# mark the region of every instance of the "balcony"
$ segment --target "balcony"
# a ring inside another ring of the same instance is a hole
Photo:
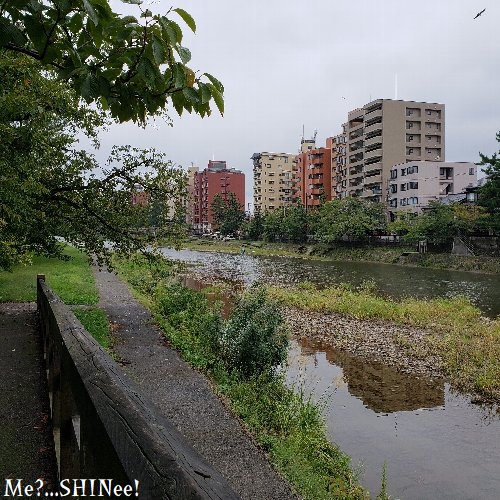
[[[382,131],[382,123],[381,121],[382,120],[378,121],[366,126],[364,130],[365,135],[375,133],[375,131]]]
[[[374,150],[376,145],[379,148],[383,147],[382,146],[382,139],[381,135],[374,135],[376,136],[372,136],[368,139],[365,139],[364,143],[365,147],[365,151],[371,149],[369,148],[374,148]]]
[[[382,170],[382,163],[378,161],[379,162],[373,162],[366,164],[364,169],[366,174],[368,175],[376,173]]]

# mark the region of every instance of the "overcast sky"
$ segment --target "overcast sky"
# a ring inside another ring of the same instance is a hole
[[[173,128],[158,120],[143,130],[132,124],[114,125],[101,138],[102,149],[96,156],[103,161],[112,144],[130,144],[137,147],[153,147],[166,152],[172,161],[185,167],[192,164],[204,168],[210,159],[226,160],[229,167],[240,169],[246,174],[247,203],[253,201],[252,153],[262,151],[297,153],[304,126],[306,138],[318,130],[317,145],[324,146],[325,138],[339,133],[349,111],[378,98],[395,98],[397,77],[397,99],[443,103],[446,107],[446,161],[479,161],[479,151],[489,155],[499,150],[495,135],[500,129],[500,2],[496,0],[308,0],[179,0],[172,4],[161,0],[148,5],[155,11],[166,11],[170,5],[183,8],[195,18],[198,32],[193,36],[186,26],[184,43],[193,53],[191,69],[212,73],[225,85],[225,113],[223,118],[215,111],[208,119],[186,114],[179,118],[172,110]],[[131,7],[112,0],[113,7],[124,11]],[[474,20],[474,15],[485,8],[483,15]]]

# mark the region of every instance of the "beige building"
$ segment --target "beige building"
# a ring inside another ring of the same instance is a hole
[[[466,188],[474,187],[477,183],[477,167],[474,163],[466,162],[413,161],[406,163],[401,163],[393,167],[390,172],[388,203],[390,212],[395,212],[403,210],[414,212],[419,212],[432,201],[438,201],[452,194],[464,193]]]
[[[292,203],[292,172],[295,155],[287,153],[279,153],[264,152],[252,154],[253,163],[254,191],[254,210],[263,213],[287,206]]]
[[[445,160],[445,108],[443,104],[383,99],[378,99],[348,113],[348,120],[344,127],[346,146],[346,162],[344,166],[337,164],[337,176],[338,196],[358,196],[375,201],[386,201],[391,168],[396,164],[414,161],[428,161],[441,162]]]

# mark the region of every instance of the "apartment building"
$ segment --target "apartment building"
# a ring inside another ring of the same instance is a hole
[[[302,203],[306,209],[317,207],[321,204],[332,199],[332,151],[333,138],[327,139],[327,147],[316,148],[315,139],[302,139],[301,144],[301,151],[296,158],[294,173],[294,183],[293,188],[296,200]]]
[[[187,193],[186,200],[186,222],[189,226],[193,226],[195,222],[195,202],[194,204],[195,196],[195,175],[199,172],[199,168],[193,165],[188,167],[186,177],[187,175],[187,185],[186,189]]]
[[[344,133],[338,136],[340,149],[342,147],[341,140],[345,140],[345,163],[336,165],[338,193],[338,197],[357,196],[380,202],[386,202],[391,169],[395,164],[417,161],[445,162],[445,109],[444,104],[384,99],[378,99],[348,113],[348,120],[343,126]]]
[[[464,193],[467,188],[471,188],[477,184],[477,167],[474,163],[462,162],[415,161],[395,165],[390,171],[388,203],[390,212],[395,213],[402,210],[418,213],[432,201],[438,201],[450,195]]]
[[[213,217],[211,207],[215,195],[219,195],[226,200],[230,193],[233,193],[241,206],[245,207],[245,174],[238,170],[227,168],[226,161],[209,161],[207,167],[202,171],[195,171],[196,167],[193,168],[194,181],[193,182],[193,191],[194,195],[192,212],[193,214],[193,228],[197,231],[201,232],[212,231]]]
[[[278,208],[289,206],[292,202],[292,172],[295,155],[287,153],[283,153],[261,152],[262,153],[254,153],[251,158],[253,162],[254,192],[254,210],[263,213],[274,210]]]

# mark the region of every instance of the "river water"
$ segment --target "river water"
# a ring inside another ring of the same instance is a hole
[[[370,363],[328,346],[305,340],[292,343],[287,374],[288,383],[312,396],[323,408],[330,436],[352,459],[352,465],[361,469],[361,482],[374,498],[380,489],[382,470],[386,463],[390,498],[414,499],[500,499],[500,414],[497,409],[473,405],[467,396],[454,394],[442,380],[406,375],[380,363]],[[478,274],[402,267],[383,264],[345,263],[198,252],[185,250],[177,252],[165,248],[166,256],[198,265],[197,275],[208,281],[224,279],[246,285],[258,280],[273,283],[287,284],[308,280],[322,286],[342,282],[357,284],[373,279],[381,291],[393,297],[411,296],[424,297],[449,296],[459,293],[467,295],[486,315],[493,316],[500,314],[500,285],[498,277]]]

